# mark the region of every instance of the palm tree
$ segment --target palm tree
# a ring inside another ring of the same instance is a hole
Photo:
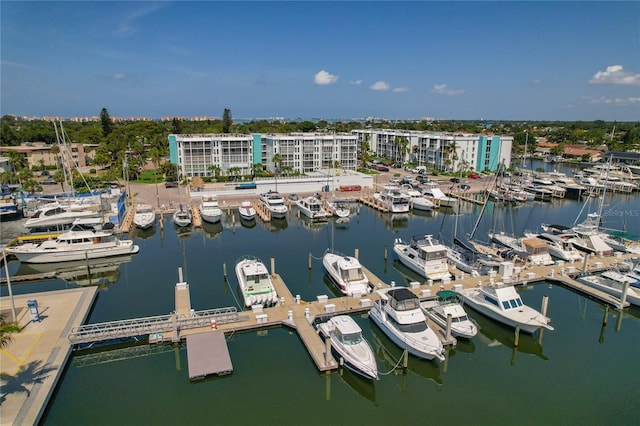
[[[218,180],[221,170],[220,166],[216,165],[209,166],[209,171],[213,171],[215,179]]]
[[[264,166],[260,163],[256,163],[252,165],[252,172],[254,177],[262,174],[264,170]]]
[[[12,340],[11,333],[17,333],[21,331],[21,329],[17,323],[13,322],[5,322],[4,316],[0,315],[0,349],[5,348]]]
[[[275,185],[275,190],[277,193],[277,178],[279,166],[281,165],[282,161],[282,156],[278,153],[277,153],[273,155],[272,160],[272,161],[274,165]]]

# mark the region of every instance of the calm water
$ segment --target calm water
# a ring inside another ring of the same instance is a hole
[[[602,327],[604,307],[564,288],[543,283],[522,290],[523,301],[539,309],[544,294],[550,297],[548,313],[556,330],[544,333],[541,345],[534,337],[522,336],[518,350],[512,349],[512,331],[471,312],[482,328],[480,335],[453,348],[445,365],[411,358],[405,375],[398,369],[372,383],[359,379],[348,371],[319,374],[296,333],[284,328],[237,334],[227,339],[234,370],[230,376],[189,383],[186,348],[162,347],[166,350],[136,355],[129,345],[107,353],[113,358],[120,355],[126,360],[93,362],[88,351],[77,352],[68,366],[42,423],[47,424],[236,424],[240,425],[361,424],[406,424],[410,422],[449,424],[637,424],[640,413],[640,371],[637,366],[640,349],[640,310],[630,309],[621,314],[610,309],[607,327]],[[164,314],[174,310],[173,290],[180,266],[191,288],[192,307],[197,310],[238,305],[237,282],[232,268],[242,255],[256,255],[268,264],[273,256],[276,268],[293,293],[312,301],[318,294],[335,294],[324,277],[320,257],[329,246],[348,255],[359,249],[360,261],[385,281],[403,284],[419,278],[393,261],[392,246],[394,238],[409,239],[413,234],[438,233],[446,243],[452,238],[455,219],[451,212],[393,217],[364,208],[346,224],[312,225],[293,216],[287,221],[249,227],[228,224],[179,234],[167,217],[164,232],[158,226],[152,231],[131,235],[141,247],[140,254],[99,276],[101,291],[88,321],[97,322]],[[536,203],[511,209],[489,207],[476,234],[482,240],[491,226],[520,234],[525,229],[537,230],[540,223],[572,224],[583,204],[569,199],[547,203]],[[626,224],[630,233],[640,234],[638,196],[612,196],[605,207],[605,225],[620,228]],[[391,371],[401,353],[364,315],[355,317],[376,351],[380,373]],[[57,280],[13,286],[15,294],[73,287],[73,283]],[[481,208],[466,203],[458,220],[458,234],[470,233]],[[22,273],[25,267],[11,261],[10,273]],[[226,284],[223,272],[225,263],[229,276]],[[312,270],[308,269],[309,253],[312,257]]]

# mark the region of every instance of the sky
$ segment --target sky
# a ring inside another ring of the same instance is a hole
[[[283,117],[291,119],[361,119],[370,117],[390,119],[507,120],[579,120],[640,121],[640,1],[541,2],[427,1],[396,2],[377,1],[221,2],[215,1],[139,2],[125,1],[15,2],[2,0],[0,8],[0,115],[37,116],[97,116],[104,107],[112,117],[221,116],[227,107],[235,120]]]

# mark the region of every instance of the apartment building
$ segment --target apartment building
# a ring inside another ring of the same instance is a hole
[[[304,173],[338,166],[344,169],[355,170],[357,166],[357,135],[343,133],[339,134],[319,133],[292,133],[288,134],[169,134],[170,162],[178,165],[181,175],[188,177],[203,176],[214,176],[216,168],[221,175],[237,174],[242,175],[252,174],[254,164],[261,164],[268,170],[275,171],[274,156],[279,153],[281,161],[279,167],[288,169],[294,172]]]
[[[366,143],[375,156],[391,159],[400,163],[410,162],[448,172],[461,170],[482,172],[486,170],[493,171],[497,170],[499,164],[504,163],[506,167],[510,167],[513,137],[509,136],[414,131],[387,129],[367,129],[363,130],[353,130],[352,133],[357,136],[359,150]]]
[[[45,166],[61,166],[63,162],[69,166],[84,167],[90,164],[95,154],[96,145],[78,144],[74,143],[63,145],[58,145],[59,153],[55,154],[51,151],[52,145],[44,142],[25,142],[18,146],[6,146],[0,147],[0,153],[16,152],[22,155],[26,160],[28,167],[33,169]],[[68,164],[71,160],[74,164]]]

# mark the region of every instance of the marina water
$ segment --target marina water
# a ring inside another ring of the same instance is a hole
[[[186,347],[133,345],[124,342],[117,348],[77,351],[71,359],[43,419],[43,424],[137,424],[311,425],[324,424],[497,424],[544,425],[637,424],[640,413],[640,371],[637,366],[640,349],[640,309],[630,308],[621,313],[610,308],[607,326],[603,326],[604,306],[560,286],[545,282],[520,289],[523,301],[539,310],[544,295],[550,296],[548,314],[556,331],[543,333],[541,345],[536,336],[521,335],[518,349],[513,346],[513,331],[470,311],[481,327],[479,335],[450,349],[446,363],[428,362],[410,356],[407,373],[395,368],[402,354],[364,314],[354,316],[376,353],[381,379],[370,383],[347,370],[319,373],[295,331],[282,327],[226,336],[234,370],[231,375],[193,383],[189,382]],[[296,217],[294,208],[287,221],[259,222],[250,228],[237,221],[186,231],[176,230],[167,215],[163,231],[158,225],[146,232],[133,231],[131,235],[141,252],[118,266],[114,275],[92,282],[101,288],[88,321],[92,323],[167,314],[175,310],[173,294],[180,266],[190,287],[193,310],[241,305],[241,300],[233,268],[238,257],[252,254],[268,264],[273,257],[276,269],[293,294],[310,301],[322,294],[338,295],[324,275],[320,258],[328,247],[352,256],[357,248],[361,262],[384,281],[406,286],[410,281],[425,281],[394,261],[392,245],[395,238],[409,239],[416,234],[433,234],[449,245],[453,235],[455,216],[449,211],[394,217],[361,206],[348,223],[312,224]],[[475,235],[484,240],[491,225],[522,236],[523,229],[538,230],[540,223],[572,224],[584,204],[567,199],[508,208],[489,205]],[[640,234],[640,198],[636,195],[611,195],[604,206],[604,225]],[[72,281],[57,280],[13,285],[14,294],[76,287]],[[464,202],[457,226],[459,236],[472,231],[481,207]],[[22,265],[10,261],[10,274],[21,273]]]

